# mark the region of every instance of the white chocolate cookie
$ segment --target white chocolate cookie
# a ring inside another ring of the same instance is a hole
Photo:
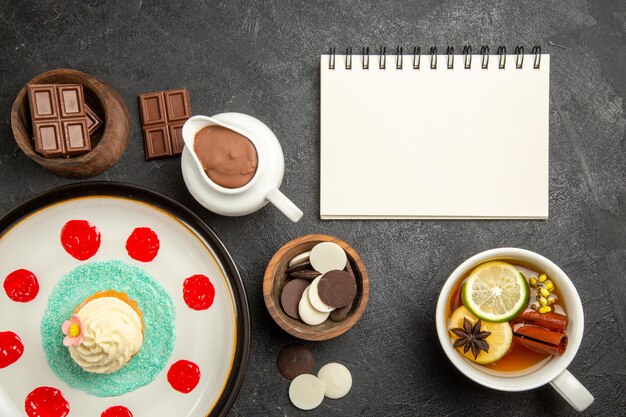
[[[343,365],[338,363],[329,363],[321,368],[318,373],[318,378],[324,383],[325,389],[325,396],[332,399],[338,399],[343,397],[350,391],[352,384],[352,379],[350,371]]]
[[[290,268],[309,262],[310,251],[307,251],[307,252],[299,254],[290,260],[288,266]]]
[[[325,387],[323,382],[313,375],[309,374],[302,374],[295,378],[291,383],[289,389],[289,397],[293,405],[298,408],[304,410],[312,410],[321,404],[324,398]]]
[[[305,289],[301,299],[299,303],[298,310],[301,320],[305,323],[309,325],[318,325],[322,323],[329,317],[330,313],[328,312],[321,312],[315,309],[311,304],[309,298],[309,286]]]
[[[347,261],[347,256],[344,250],[338,245],[332,242],[322,242],[313,247],[309,256],[311,265],[314,269],[322,274],[332,270],[342,270],[345,268]]]
[[[327,313],[332,312],[335,308],[328,305],[321,300],[319,296],[318,290],[318,286],[322,276],[321,276],[313,280],[309,288],[308,294],[309,296],[309,300],[311,304],[314,308],[320,312]]]

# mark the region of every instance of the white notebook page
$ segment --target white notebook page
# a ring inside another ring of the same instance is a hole
[[[386,69],[379,69],[379,55],[370,55],[369,69],[363,69],[361,55],[352,55],[352,70],[345,69],[345,55],[335,55],[335,70],[329,69],[329,55],[321,56],[321,177],[320,214],[322,219],[398,218],[548,218],[549,54],[541,55],[540,69],[533,69],[534,55],[526,54],[521,69],[515,68],[515,55],[507,55],[505,69],[498,69],[498,55],[490,56],[488,69],[482,69],[479,55],[473,56],[471,69],[464,69],[462,55],[454,56],[454,69],[447,69],[445,55],[439,55],[437,69],[430,69],[430,55],[422,55],[420,70],[412,68],[413,55],[404,55],[403,69],[396,69],[395,55],[386,56]]]

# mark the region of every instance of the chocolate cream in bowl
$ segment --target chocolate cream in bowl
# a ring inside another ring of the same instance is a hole
[[[246,137],[230,129],[215,125],[211,125],[203,128],[195,135],[194,150],[207,176],[215,183],[220,186],[233,189],[242,187],[250,182],[256,173],[258,162],[258,156],[254,144]]]

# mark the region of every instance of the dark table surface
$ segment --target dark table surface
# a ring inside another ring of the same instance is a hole
[[[434,310],[439,290],[450,272],[467,257],[492,247],[510,246],[527,248],[547,256],[567,272],[578,288],[585,310],[585,336],[579,352],[569,369],[597,398],[586,414],[601,416],[626,415],[626,117],[626,3],[622,1],[398,1],[186,1],[120,0],[46,1],[0,3],[0,139],[0,212],[4,213],[18,203],[48,189],[74,181],[52,175],[25,157],[13,140],[9,119],[12,102],[23,84],[39,72],[60,67],[76,68],[109,82],[128,103],[132,121],[130,145],[117,164],[94,179],[130,182],[151,188],[176,199],[200,215],[223,240],[240,269],[249,298],[253,337],[249,369],[230,416],[266,416],[563,415],[574,412],[549,385],[524,393],[503,393],[483,388],[464,377],[446,359],[435,335]],[[550,218],[545,221],[319,221],[319,56],[330,46],[385,46],[395,49],[396,44],[428,46],[496,45],[540,45],[552,55],[550,97]],[[302,412],[290,405],[287,394],[288,383],[275,369],[276,354],[291,338],[273,323],[264,306],[261,288],[263,272],[273,253],[285,242],[300,235],[319,232],[334,235],[352,244],[367,264],[372,284],[370,303],[362,319],[350,332],[332,341],[306,344],[316,352],[320,363],[343,361],[353,373],[354,387],[346,398],[326,401],[315,411]],[[198,205],[184,187],[178,159],[145,162],[136,97],[138,93],[177,87],[189,88],[194,115],[236,111],[256,116],[272,128],[282,143],[287,164],[282,190],[306,212],[304,218],[295,225],[270,205],[247,217],[227,218],[212,214]]]

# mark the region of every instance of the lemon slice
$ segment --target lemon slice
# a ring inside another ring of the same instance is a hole
[[[487,331],[492,333],[484,339],[489,344],[489,352],[481,351],[475,360],[471,350],[465,353],[463,351],[463,347],[457,348],[457,351],[471,361],[483,365],[494,363],[506,355],[509,351],[512,344],[512,339],[513,335],[509,323],[492,323],[481,320],[481,331]],[[454,311],[450,319],[450,325],[449,329],[456,328],[463,328],[463,322],[465,317],[474,325],[478,319],[465,307],[461,306]],[[458,337],[454,333],[449,332],[453,343]]]
[[[462,300],[465,307],[477,317],[490,322],[506,322],[518,315],[520,311],[526,307],[528,303],[529,293],[528,284],[516,267],[508,263],[500,261],[490,261],[478,266],[471,272],[462,289]]]

